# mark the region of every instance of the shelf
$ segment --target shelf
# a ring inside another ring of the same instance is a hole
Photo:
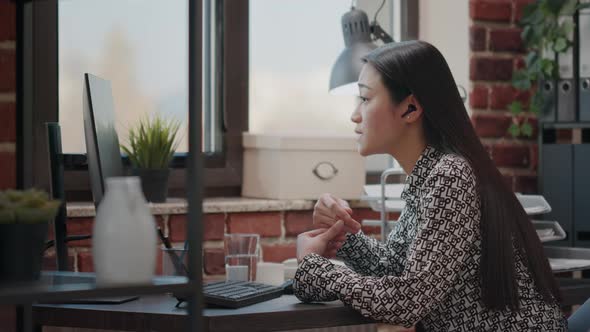
[[[555,247],[545,246],[544,250],[554,272],[568,272],[586,270],[590,270],[590,249],[586,248],[564,247]]]
[[[553,123],[555,122],[547,123],[541,122],[540,124],[543,129],[579,129],[577,128],[585,129],[590,128],[590,122],[573,122]]]
[[[549,221],[531,220],[534,226],[541,241],[542,242],[546,242],[557,241],[562,240],[566,238],[566,234],[562,227],[561,227],[557,221]]]
[[[546,200],[542,195],[525,195],[516,193],[516,196],[519,201],[523,207],[527,215],[538,215],[550,213],[552,211],[551,207]]]
[[[172,293],[188,293],[199,289],[193,282],[189,282],[186,277],[164,276],[155,276],[151,284],[122,286],[116,287],[97,287],[95,283],[95,273],[59,272],[42,272],[40,280],[33,282],[7,283],[0,283],[0,304],[11,304],[18,303],[23,304],[37,302],[43,303],[52,302],[65,302],[77,299],[83,299],[107,297]]]

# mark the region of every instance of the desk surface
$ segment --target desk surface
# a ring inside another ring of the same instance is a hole
[[[154,296],[145,296],[137,300],[121,304],[111,305],[62,304],[54,305],[47,305],[43,304],[35,305],[33,314],[36,323],[47,326],[82,327],[86,328],[142,331],[184,331],[186,317],[186,309],[175,308],[176,300],[168,295],[158,295]],[[312,304],[304,304],[291,295],[285,295],[279,298],[238,309],[206,308],[204,312],[206,327],[208,331],[246,331],[270,331],[327,327],[364,324],[373,322],[352,309],[343,305],[340,301]]]
[[[112,287],[100,287],[96,285],[95,273],[65,272],[50,271],[43,272],[39,280],[29,282],[7,283],[0,283],[0,304],[22,304],[38,302],[47,302],[66,301],[79,298],[106,297],[111,296],[160,294],[170,292],[184,293],[199,289],[185,277],[161,276],[154,277],[152,283],[148,284],[120,286]]]
[[[36,324],[48,326],[77,327],[137,331],[184,331],[187,310],[175,308],[176,300],[168,295],[143,296],[137,300],[117,305],[59,304],[35,304],[33,313]],[[311,304],[300,303],[294,296],[290,295],[238,309],[205,308],[204,313],[207,331],[270,331],[327,327],[373,323],[353,309],[345,306],[339,301]],[[563,297],[563,305],[581,304],[590,297],[590,279],[572,279],[558,278]]]

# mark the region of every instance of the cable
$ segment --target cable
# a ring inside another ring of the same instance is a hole
[[[376,12],[374,16],[374,18],[373,22],[376,22],[377,18],[377,17],[379,13],[382,9],[386,1],[387,0],[383,0],[380,6]]]

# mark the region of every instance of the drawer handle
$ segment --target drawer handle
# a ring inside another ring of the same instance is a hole
[[[326,161],[324,161],[317,164],[312,171],[315,176],[324,181],[326,181],[330,180],[335,177],[338,173],[338,169],[331,163]]]

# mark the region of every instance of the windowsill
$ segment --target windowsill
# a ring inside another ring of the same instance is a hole
[[[225,213],[248,212],[277,211],[306,210],[312,210],[316,200],[291,199],[283,200],[250,198],[240,197],[219,197],[217,198],[204,198],[203,213]],[[188,210],[187,201],[182,198],[169,198],[166,203],[149,203],[153,215],[186,214]],[[67,204],[67,213],[68,217],[91,217],[95,216],[95,210],[93,202],[71,202]],[[352,208],[365,208],[369,207],[368,202],[356,200],[352,200],[348,202]]]

